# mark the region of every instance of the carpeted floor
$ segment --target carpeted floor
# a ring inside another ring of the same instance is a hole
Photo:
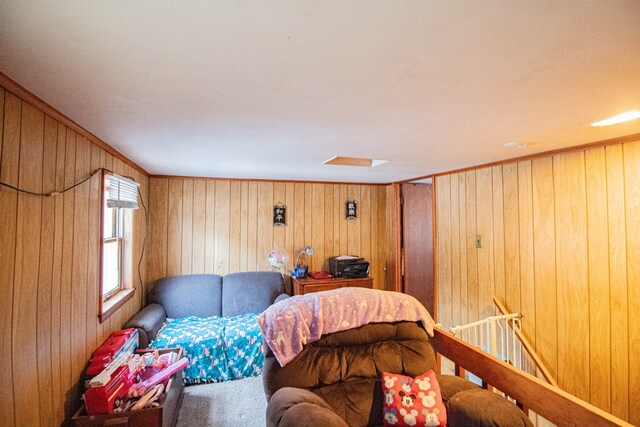
[[[185,387],[184,396],[177,423],[178,427],[198,427],[213,426],[217,427],[246,426],[264,427],[266,423],[265,414],[267,404],[262,383],[262,376],[226,382],[198,385]]]

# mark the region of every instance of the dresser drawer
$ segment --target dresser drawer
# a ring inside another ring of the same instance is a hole
[[[292,278],[292,280],[294,295],[302,295],[310,293],[336,289],[346,287],[354,287],[373,288],[373,279],[369,277],[365,278],[351,279],[343,279],[339,278],[329,279],[314,279],[310,277],[300,278]]]

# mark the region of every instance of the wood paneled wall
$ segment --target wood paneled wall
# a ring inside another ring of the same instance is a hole
[[[350,254],[365,257],[371,264],[371,274],[376,288],[385,288],[385,263],[387,251],[386,188],[379,185],[353,185],[235,180],[163,178],[150,179],[150,234],[148,282],[170,275],[204,273],[223,274],[240,271],[271,270],[266,256],[274,248],[286,250],[290,259],[286,269],[289,273],[297,255],[305,245],[311,245],[316,253],[307,259],[311,271],[329,269],[325,262],[329,256]],[[272,221],[273,206],[278,203],[287,205],[287,226],[274,228]],[[350,197],[358,202],[358,219],[346,221],[345,216],[345,202]]]
[[[33,196],[0,187],[0,357],[4,363],[0,373],[0,424],[14,426],[59,425],[67,414],[80,405],[74,388],[92,352],[111,332],[120,328],[141,307],[141,291],[102,324],[98,321],[100,238],[100,174],[72,190],[56,197]],[[141,195],[146,200],[148,196],[148,177],[0,86],[0,178],[3,182],[36,192],[48,192],[66,187],[84,178],[93,170],[104,167],[130,177],[141,183]],[[137,285],[137,262],[141,254],[145,225],[143,210],[134,213],[135,234],[133,244],[134,264],[132,274]]]
[[[440,322],[447,327],[473,321],[493,314],[492,295],[496,294],[505,300],[510,310],[523,312],[523,330],[565,390],[615,415],[640,426],[640,322],[638,316],[640,312],[640,141],[604,146],[436,177],[437,268]],[[475,249],[474,235],[482,235],[482,249]]]

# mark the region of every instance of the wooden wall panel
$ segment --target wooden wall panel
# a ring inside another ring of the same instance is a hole
[[[374,243],[378,245],[377,259],[378,259],[377,265],[378,275],[380,282],[377,286],[381,289],[388,289],[391,274],[386,273],[389,271],[390,249],[386,242],[388,238],[387,232],[388,228],[386,224],[392,221],[387,219],[387,207],[390,201],[386,198],[387,192],[387,187],[376,187],[377,195],[375,206],[371,208],[377,210],[376,220],[378,233]],[[335,230],[336,225],[333,224]]]
[[[257,270],[271,270],[267,257],[268,253],[273,249],[273,206],[275,203],[273,199],[273,183],[263,182],[258,182],[258,204],[257,219],[258,231],[257,260]],[[227,204],[230,206],[234,205],[231,201],[233,195],[229,194],[229,200]],[[229,217],[233,215],[233,211],[229,210]],[[228,266],[224,273],[230,272]],[[223,251],[228,252],[228,247],[225,247]],[[306,223],[313,226],[312,221]],[[305,227],[306,230],[310,227]],[[312,240],[305,240],[313,242]]]
[[[213,214],[205,215],[205,273],[210,274],[214,272],[215,248],[215,213]],[[208,181],[206,184],[206,202],[205,206],[206,212],[215,212],[215,181]],[[170,225],[167,223],[162,225],[158,224],[159,227],[165,226],[163,230],[152,228],[152,236],[159,232],[160,236],[163,233],[167,234],[170,227],[175,227],[175,222]],[[156,273],[153,272],[154,266],[149,265],[151,276],[148,278],[150,282],[155,279],[154,276],[163,277],[162,275],[158,276],[161,270]],[[167,199],[165,198],[158,201],[159,206],[168,205]],[[155,218],[155,213],[152,212],[151,218]],[[155,185],[151,185],[152,190]],[[151,182],[155,183],[155,179]],[[246,234],[245,241],[246,243]]]
[[[229,218],[230,214],[229,209],[219,210],[221,206],[230,206],[230,185],[229,181],[220,181],[216,183],[216,190],[215,194],[217,211],[216,210],[214,231],[215,251],[214,273],[219,274],[225,274],[229,272]],[[183,241],[181,245],[190,245],[190,242]],[[255,238],[258,242],[259,237],[256,232]]]
[[[182,195],[182,227],[181,225],[182,233],[181,239],[182,243],[181,248],[181,272],[184,274],[192,274],[192,255],[194,242],[192,241],[193,233],[193,191],[194,183],[192,179],[183,180]]]
[[[544,291],[535,292],[535,306],[536,318],[534,330],[528,329],[527,332],[529,337],[535,329],[535,341],[541,357],[555,378],[557,371],[557,305],[556,282],[555,241],[555,221],[553,179],[553,164],[551,157],[532,160],[533,207],[533,229],[534,272],[535,284]]]
[[[459,324],[465,324],[468,320],[468,300],[467,296],[468,284],[468,252],[467,248],[469,236],[467,233],[467,212],[466,195],[467,191],[466,184],[466,174],[459,174],[457,178],[458,184],[458,203],[459,211],[458,218],[460,230],[459,233],[459,241],[457,246],[459,249],[460,266],[452,266],[452,268],[459,268],[460,272],[460,303],[458,304],[460,312],[459,315]],[[448,212],[449,217],[456,216],[455,213]],[[440,287],[436,285],[436,292],[441,292]],[[439,240],[438,234],[440,233],[436,232],[436,239]],[[450,180],[455,180],[456,176],[452,176]],[[475,236],[475,230],[472,230],[472,231]]]
[[[257,243],[258,227],[258,219],[256,213],[258,209],[258,182],[249,182],[248,189],[248,217],[247,256],[248,258],[247,271],[254,271],[259,270],[258,265]],[[228,211],[224,203],[218,203],[216,199],[216,208],[215,215],[223,215]],[[298,229],[294,229],[294,238],[299,239]],[[296,227],[300,226],[303,222],[297,217]],[[302,184],[296,184],[296,193],[299,193],[298,186],[303,189]],[[299,209],[303,213],[303,206],[296,205],[295,209]],[[304,198],[300,200],[296,199],[296,204],[303,203]],[[303,192],[295,195],[297,197],[303,197]],[[222,182],[216,182],[216,185],[220,185]],[[216,258],[219,256],[216,252]]]
[[[530,314],[522,319],[523,327],[525,331],[535,331],[535,307],[534,270],[534,257],[533,253],[534,245],[533,222],[533,206],[531,161],[518,162],[518,205],[519,221],[518,225],[519,233],[519,241],[520,289],[520,308]],[[535,344],[535,335],[526,335],[533,344]]]
[[[457,325],[461,324],[460,312],[461,312],[460,306],[462,301],[460,297],[461,278],[460,245],[460,236],[459,193],[459,182],[456,178],[450,180],[450,185],[449,189],[443,188],[442,191],[448,191],[451,208],[450,223],[451,241],[451,294],[450,303],[452,307],[452,317],[451,321],[453,325]]]
[[[51,370],[52,336],[51,324],[52,306],[54,235],[54,215],[48,214],[54,211],[54,199],[45,197],[42,201],[42,211],[40,255],[38,277],[37,306],[36,314],[37,318],[37,335],[36,340],[38,348],[37,355],[38,359],[39,397],[41,404],[41,425],[46,425],[45,420],[54,419],[53,401],[52,368]],[[57,123],[49,117],[45,116],[43,154],[42,191],[47,192],[55,190],[56,174],[57,140]]]
[[[609,263],[610,305],[609,310],[612,325],[611,336],[611,413],[625,419],[628,415],[629,350],[628,335],[628,319],[627,302],[628,298],[627,267],[626,257],[627,251],[625,191],[623,150],[621,145],[606,146],[607,180],[607,198],[609,242]]]
[[[556,225],[556,261],[557,269],[558,323],[567,327],[558,329],[559,365],[563,367],[558,373],[558,381],[565,390],[585,400],[589,400],[589,328],[587,234],[585,168],[584,152],[572,152],[554,156],[554,182]]]
[[[169,179],[168,188],[168,195],[164,202],[167,206],[168,215],[167,222],[166,275],[171,276],[180,274],[183,266],[182,259],[182,240],[183,236],[182,229],[183,225],[182,218],[182,206],[183,184],[182,180],[175,181]],[[150,231],[154,238],[159,230],[155,227]],[[151,222],[154,223],[155,211],[150,211]],[[151,245],[159,243],[153,238]],[[150,271],[151,275],[158,274]]]
[[[75,187],[74,208],[73,257],[71,272],[72,297],[71,302],[71,354],[75,355],[85,351],[86,343],[86,307],[88,247],[88,210],[89,194],[87,185]],[[75,155],[75,180],[83,179],[89,173],[89,142],[85,139],[76,134]],[[85,363],[84,357],[74,357],[72,367],[72,373],[80,372]]]
[[[492,212],[493,242],[494,277],[493,288],[494,294],[505,300],[505,251],[504,218],[504,208],[502,180],[502,166],[495,166],[491,168],[492,176],[492,196],[493,208]]]
[[[311,184],[311,212],[318,212],[318,214],[312,216],[311,233],[311,245],[314,250],[314,257],[316,257],[320,260],[326,260],[321,263],[323,269],[327,264],[325,255],[327,252],[325,246],[325,199],[324,184]],[[361,251],[360,255],[366,257],[369,255]],[[362,226],[364,227],[367,225],[363,222]],[[326,226],[327,230],[332,227]]]
[[[150,178],[150,191],[153,208],[151,215],[150,246],[152,250],[148,263],[147,284],[165,274],[181,274],[202,272],[200,266],[204,265],[204,272],[222,274],[238,271],[271,270],[266,256],[274,248],[286,250],[290,258],[286,271],[290,271],[300,250],[306,245],[312,245],[316,254],[306,258],[311,271],[327,269],[326,258],[336,255],[354,254],[366,257],[371,264],[371,273],[376,287],[384,288],[386,255],[385,187],[373,185],[353,185],[285,182],[167,178]],[[273,205],[282,202],[287,205],[287,226],[275,228],[272,223]],[[355,198],[358,203],[358,220],[346,221],[344,210],[346,198]],[[186,263],[182,260],[187,256],[196,262]],[[184,232],[189,226],[193,232]],[[184,197],[186,186],[189,195]]]
[[[466,312],[469,319],[474,319],[478,318],[479,312],[478,283],[478,252],[475,245],[475,236],[477,229],[476,171],[469,171],[465,173],[465,192],[466,196],[465,200],[467,216],[466,217],[466,224],[467,230],[476,230],[474,235],[466,236],[464,240],[467,260]]]
[[[51,359],[52,385],[54,420],[61,420],[64,416],[64,394],[62,374],[61,337],[62,333],[61,326],[62,313],[61,308],[63,296],[62,291],[62,272],[64,221],[64,196],[54,198],[54,232],[53,263],[51,298]],[[66,132],[64,126],[57,123],[57,142],[55,188],[64,188],[66,145]]]
[[[477,256],[477,260],[478,286],[477,290],[478,310],[478,317],[483,318],[494,314],[492,297],[493,295],[494,275],[493,254],[493,225],[491,212],[493,208],[491,183],[492,177],[490,168],[476,171],[476,178],[477,234],[481,236],[481,248],[476,250]],[[452,209],[452,216],[455,215]]]
[[[519,229],[519,212],[518,181],[517,164],[507,164],[503,166],[503,201],[504,210],[503,214],[504,228],[504,247],[505,255],[504,259],[505,267],[505,302],[510,309],[515,312],[520,311],[520,266],[519,259],[520,249],[519,240],[520,236]]]
[[[102,341],[102,325],[93,321],[93,317],[99,309],[99,291],[98,286],[87,288],[86,297],[86,323],[87,327],[86,334],[86,359],[90,358],[92,352]],[[99,175],[95,175],[88,183],[88,195],[89,199],[88,220],[88,230],[100,229],[102,222],[100,215],[101,199],[101,180]],[[101,248],[101,244],[99,236],[95,235],[88,238],[88,260],[99,259]],[[90,148],[90,164],[89,170],[93,171],[101,168],[101,149],[97,146],[91,143]],[[99,263],[92,262],[88,262],[87,275],[87,283],[99,283],[101,270]],[[43,212],[50,212],[52,209],[45,209],[43,205]]]
[[[334,210],[333,185],[329,184],[323,186],[324,192],[324,251],[329,254],[334,254],[334,225],[333,216]],[[372,232],[372,243],[377,248],[377,234],[374,236]],[[323,270],[327,271],[329,270],[328,261],[323,264]],[[377,228],[377,210],[374,215],[374,220],[375,224],[372,224]],[[373,203],[373,209],[377,209],[377,204]]]
[[[229,271],[240,271],[240,237],[241,217],[238,215],[230,215],[229,222],[230,220],[229,233],[230,238],[229,249]],[[241,208],[241,197],[233,197],[234,194],[240,194],[242,183],[238,181],[232,181],[230,191],[232,196],[230,199],[230,212],[240,212]],[[206,211],[202,211],[202,215],[206,216]],[[194,255],[198,249],[194,248]]]
[[[436,221],[438,233],[436,243],[437,250],[436,265],[438,283],[442,283],[437,288],[437,301],[438,313],[436,321],[451,326],[453,321],[453,314],[451,310],[439,310],[439,307],[450,307],[452,304],[452,299],[457,297],[457,295],[452,295],[452,289],[451,282],[453,274],[452,273],[451,256],[451,190],[450,192],[451,181],[448,175],[439,180],[439,186],[436,190],[436,206],[438,206],[438,211],[435,219]]]
[[[166,268],[167,266],[167,224],[168,204],[166,202],[168,195],[168,180],[164,179],[158,179],[153,187],[150,188],[149,203],[148,209],[155,214],[149,216],[149,234],[148,242],[153,235],[154,242],[148,246],[148,261],[149,271],[153,271],[154,277],[149,272],[148,280],[153,281],[159,278],[167,276]]]
[[[625,176],[625,187],[627,242],[628,287],[627,310],[629,314],[629,333],[628,337],[629,349],[629,364],[630,368],[628,396],[629,400],[629,420],[632,424],[640,425],[640,403],[638,397],[640,393],[640,376],[637,371],[640,364],[640,324],[636,317],[640,311],[640,187],[640,142],[624,144]]]
[[[634,316],[640,309],[640,165],[640,140],[568,152],[436,177],[437,258],[438,264],[439,321],[446,327],[477,320],[487,314],[483,309],[485,294],[490,291],[504,299],[511,311],[520,311],[524,314],[523,329],[563,388],[573,394],[635,424],[640,424],[640,401],[635,398],[640,392],[640,327]],[[469,243],[477,233],[483,236],[483,249],[471,249]],[[488,256],[483,252],[487,233],[491,234],[492,251]],[[449,273],[450,269],[466,272],[467,276]],[[491,286],[484,285],[488,274],[491,279]],[[451,201],[457,191],[459,204]],[[493,276],[487,265],[493,265]],[[442,192],[451,195],[444,199]]]
[[[63,390],[69,390],[73,383],[71,365],[65,361],[70,361],[72,356],[71,345],[71,330],[72,326],[70,314],[72,307],[71,293],[72,289],[73,237],[74,233],[74,206],[75,194],[72,190],[62,195],[64,205],[63,210],[63,236],[61,278],[61,315],[60,324],[61,332],[60,339],[62,364],[61,368],[62,386]],[[76,144],[75,133],[69,129],[65,129],[62,133],[64,134],[65,152],[64,188],[71,186],[75,181],[75,152]]]
[[[58,425],[79,406],[77,385],[88,357],[109,333],[121,327],[140,306],[141,298],[133,298],[104,324],[98,322],[99,237],[100,179],[95,177],[74,189],[56,197],[35,196],[0,187],[0,290],[3,296],[0,300],[0,356],[5,362],[5,369],[0,370],[0,424],[13,426]],[[5,89],[0,88],[0,181],[36,192],[59,190],[74,183],[105,164],[107,158],[104,150]],[[144,229],[141,213],[134,217],[135,232],[132,249],[135,258],[142,253]],[[128,166],[120,168],[141,183],[141,196],[147,198],[148,178]],[[138,258],[130,268],[130,276],[135,278]]]
[[[15,266],[14,262],[16,238],[17,214],[17,193],[0,186],[0,291],[3,295],[0,299],[0,357],[9,364],[12,357],[12,324],[14,296],[14,276]],[[18,184],[18,173],[20,138],[21,100],[3,89],[4,100],[3,107],[3,138],[0,162],[0,181],[14,186]],[[4,385],[0,389],[0,419],[5,420],[10,425],[14,420],[13,369],[1,369],[0,374],[0,383]]]
[[[16,425],[39,425],[39,406],[33,406],[29,400],[38,394],[38,381],[26,381],[22,374],[29,371],[33,376],[33,367],[37,366],[37,343],[35,339],[37,310],[37,294],[42,198],[20,193],[18,199],[14,285],[13,324],[13,372],[21,374],[14,377],[14,390]],[[36,192],[42,192],[42,163],[44,114],[27,104],[23,104],[20,137],[20,149],[18,186],[31,189]]]
[[[605,147],[584,152],[585,156],[587,202],[588,246],[589,330],[590,346],[589,350],[590,360],[590,386],[591,402],[603,409],[610,410],[610,332],[611,328],[609,308],[610,304],[609,297],[610,293],[609,284],[607,194]]]
[[[193,214],[192,237],[193,246],[192,257],[192,270],[194,274],[200,274],[204,273],[205,265],[205,234],[206,219],[205,215],[206,197],[206,182],[202,181],[194,181],[193,202]]]

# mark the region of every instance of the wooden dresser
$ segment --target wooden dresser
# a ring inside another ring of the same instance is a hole
[[[314,292],[329,290],[345,287],[356,287],[373,288],[373,278],[369,277],[363,278],[356,278],[348,279],[342,278],[320,279],[315,279],[308,276],[303,278],[291,278],[292,282],[294,295],[302,295]]]

